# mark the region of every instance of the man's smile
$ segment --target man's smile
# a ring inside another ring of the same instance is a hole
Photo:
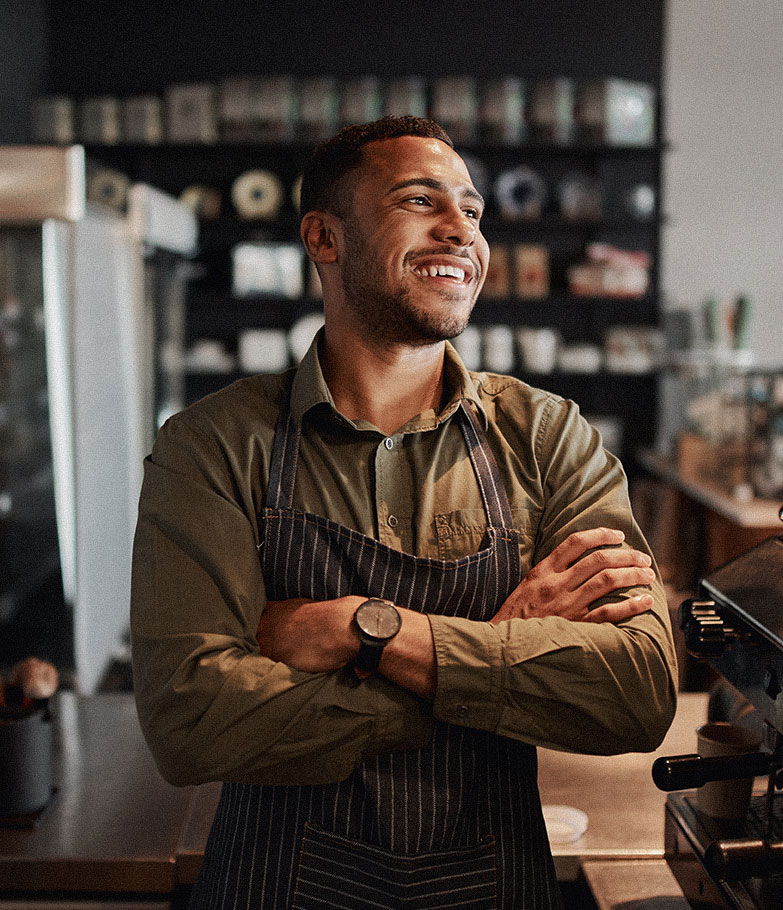
[[[415,274],[425,277],[452,277],[457,279],[463,283],[465,279],[465,270],[454,266],[440,264],[442,265],[436,265],[424,266],[414,269]]]
[[[476,271],[472,263],[466,257],[435,255],[419,255],[410,267],[416,276],[423,278],[437,278],[446,279],[453,283],[464,284],[470,283]]]

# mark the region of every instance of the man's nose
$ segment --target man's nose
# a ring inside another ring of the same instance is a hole
[[[478,231],[478,223],[458,206],[447,206],[436,221],[434,231],[438,240],[460,246],[469,246],[474,245]]]

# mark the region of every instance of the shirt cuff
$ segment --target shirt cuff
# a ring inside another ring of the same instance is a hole
[[[501,640],[491,623],[430,614],[437,669],[436,691],[433,706],[434,717],[439,721],[494,732],[499,724],[502,710],[502,688],[503,656]]]
[[[368,691],[372,691],[375,699],[375,721],[371,739],[366,748],[363,757],[386,752],[425,748],[429,744],[433,730],[433,720],[430,705],[411,693],[380,678],[371,678],[362,683]]]

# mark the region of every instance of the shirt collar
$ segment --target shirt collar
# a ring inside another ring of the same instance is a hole
[[[291,414],[299,423],[307,412],[318,405],[326,404],[334,413],[339,415],[332,396],[322,373],[318,352],[323,329],[319,329],[296,371],[291,392]],[[479,396],[476,383],[452,345],[447,341],[445,355],[445,375],[447,403],[438,415],[425,413],[414,420],[422,424],[409,428],[419,430],[433,427],[450,418],[463,400],[473,404],[486,426],[487,418]]]

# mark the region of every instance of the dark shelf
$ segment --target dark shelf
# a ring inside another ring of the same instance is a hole
[[[219,141],[212,143],[178,143],[166,142],[154,144],[131,143],[101,144],[86,143],[85,148],[88,155],[108,154],[120,156],[124,153],[134,156],[159,154],[168,159],[173,153],[200,154],[206,150],[223,155],[233,151],[277,155],[282,149],[292,157],[305,157],[316,143],[300,141],[281,142],[267,141]],[[665,143],[642,145],[577,142],[568,143],[522,142],[514,144],[488,143],[477,141],[468,143],[456,143],[457,150],[466,153],[488,155],[516,154],[578,156],[601,156],[613,155],[634,157],[660,153],[668,148]]]

